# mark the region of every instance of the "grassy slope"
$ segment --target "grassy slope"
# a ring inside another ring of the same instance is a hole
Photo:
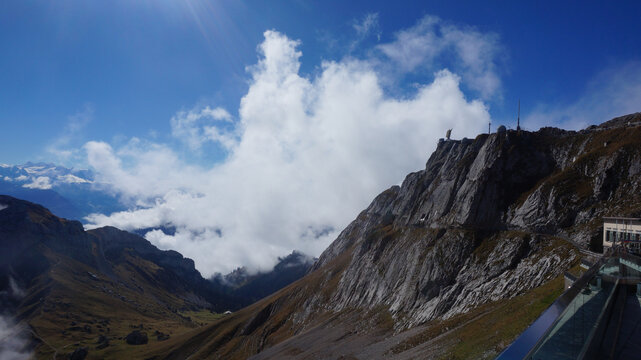
[[[134,256],[128,256],[127,261],[115,267],[115,273],[119,280],[113,280],[98,272],[93,268],[64,256],[49,251],[45,253],[53,265],[49,272],[41,277],[35,287],[45,290],[32,289],[38,298],[26,299],[23,304],[33,303],[29,306],[23,306],[19,315],[27,321],[41,342],[36,349],[36,357],[40,359],[50,359],[55,352],[60,356],[71,352],[79,346],[87,347],[89,351],[88,359],[100,359],[143,358],[154,348],[163,344],[157,340],[156,331],[169,334],[170,338],[217,320],[221,315],[213,314],[206,310],[198,310],[189,305],[190,311],[179,312],[188,305],[184,300],[149,283],[142,274],[152,274],[159,268],[154,264]],[[124,337],[135,329],[147,332],[149,344],[133,346],[125,343]],[[98,339],[101,335],[109,338],[110,345],[104,349],[96,349]]]
[[[290,315],[300,312],[305,300],[319,293],[325,301],[329,301],[353,251],[349,251],[322,268],[277,293],[209,326],[186,333],[167,342],[150,356],[159,359],[180,359],[190,356],[194,359],[214,358],[235,359],[245,359],[261,350],[277,344],[318,325],[335,323],[344,326],[355,326],[360,331],[368,327],[372,333],[393,335],[394,320],[384,307],[364,312],[356,310],[347,311],[343,314],[319,310],[309,319],[302,323],[294,324]],[[381,357],[400,354],[406,350],[427,345],[440,349],[446,349],[445,358],[464,359],[476,359],[484,356],[493,357],[511,342],[549,306],[563,292],[563,275],[517,297],[483,305],[461,315],[445,320],[438,320],[425,324],[426,330],[389,349],[387,355],[380,353]],[[246,333],[246,329],[266,308],[271,316],[250,333]],[[568,252],[577,252],[572,246],[558,239],[550,242],[549,246],[567,248]],[[291,351],[302,351],[296,346],[291,346]],[[345,319],[359,323],[345,324]]]
[[[312,273],[272,295],[210,325],[175,337],[166,342],[162,346],[148,354],[148,358],[163,359],[183,359],[189,357],[193,359],[217,358],[232,359],[245,359],[261,350],[279,343],[289,338],[311,324],[307,322],[294,324],[290,318],[293,313],[300,310],[306,300],[317,295],[324,301],[329,301],[352,255],[353,247],[331,261],[323,270]],[[314,315],[314,323],[324,321],[333,315],[319,309]],[[260,322],[261,312],[269,317]]]
[[[560,276],[524,294],[508,300],[493,302],[480,306],[469,312],[444,320],[439,320],[427,324],[427,329],[392,348],[390,352],[395,355],[429,342],[430,347],[448,350],[440,356],[445,359],[469,359],[494,358],[539,316],[564,291],[563,276]]]

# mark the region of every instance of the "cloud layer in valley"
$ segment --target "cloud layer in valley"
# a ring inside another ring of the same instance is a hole
[[[317,256],[358,213],[379,193],[392,185],[400,183],[408,172],[420,170],[446,130],[453,127],[453,138],[473,137],[486,129],[490,116],[485,102],[468,98],[461,89],[461,82],[470,79],[469,86],[485,93],[497,93],[499,85],[492,63],[492,51],[469,49],[463,45],[483,36],[475,30],[451,28],[447,35],[455,45],[457,61],[466,65],[461,75],[434,64],[429,55],[443,51],[442,44],[431,44],[436,31],[433,25],[420,25],[419,29],[410,29],[408,35],[398,34],[392,43],[380,45],[379,58],[357,59],[351,57],[338,61],[323,61],[314,77],[299,73],[303,44],[276,31],[266,31],[258,49],[259,61],[248,69],[250,76],[249,89],[241,100],[237,114],[216,106],[204,107],[179,112],[171,119],[172,135],[194,151],[202,151],[204,144],[215,144],[227,152],[225,160],[211,167],[188,165],[170,145],[135,138],[119,148],[100,141],[88,142],[84,147],[97,181],[106,183],[134,206],[132,210],[111,214],[94,214],[88,218],[91,227],[109,225],[130,229],[170,226],[176,229],[173,235],[157,230],[149,231],[145,237],[161,248],[174,249],[195,260],[197,268],[206,276],[245,265],[252,269],[269,269],[277,259],[295,249]],[[414,55],[422,60],[411,67],[421,66],[433,72],[433,79],[401,97],[387,95],[380,80],[391,75],[379,64],[389,60],[402,62]],[[481,54],[477,65],[467,54]],[[394,48],[403,49],[396,61]]]
[[[33,355],[29,348],[29,342],[25,327],[15,325],[8,316],[0,315],[0,359],[7,360],[24,360],[31,359]]]
[[[25,292],[10,275],[9,278],[9,286],[7,290],[0,291],[0,359],[5,360],[24,360],[34,358],[31,352],[29,330],[24,324],[16,324],[10,315],[6,313],[6,309],[10,307],[8,304],[18,301],[25,296]],[[0,204],[0,210],[6,208],[6,205]]]

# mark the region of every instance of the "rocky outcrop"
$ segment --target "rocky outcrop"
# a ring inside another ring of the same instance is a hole
[[[68,359],[71,360],[83,360],[87,357],[88,353],[88,349],[85,347],[79,347],[70,354],[69,353]]]
[[[100,335],[97,341],[97,345],[95,348],[98,350],[104,349],[110,345],[110,341],[109,338],[103,335]]]
[[[125,337],[125,341],[130,345],[140,345],[147,344],[148,342],[147,332],[142,332],[138,330],[134,330]]]

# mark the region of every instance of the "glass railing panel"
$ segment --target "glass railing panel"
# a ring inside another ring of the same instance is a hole
[[[577,359],[593,359],[597,358],[596,353],[598,350],[605,332],[610,314],[611,305],[614,300],[614,294],[620,280],[618,278],[612,286],[612,290],[605,303],[601,307],[596,320],[592,326],[588,337],[585,341],[582,349]]]
[[[533,351],[527,359],[576,359],[579,355],[590,336],[602,312],[609,300],[615,287],[615,283],[602,279],[602,275],[616,276],[619,271],[619,261],[607,261],[600,269],[598,274],[592,277],[589,281],[572,300],[545,337]]]
[[[626,278],[641,278],[641,258],[633,255],[628,254],[624,254],[620,259],[620,263],[625,267],[621,270]]]
[[[507,348],[497,357],[497,360],[520,360],[529,357],[539,346],[549,333],[573,300],[589,283],[603,266],[607,258],[601,258],[587,270],[585,274],[575,281],[573,285],[568,289],[547,309],[543,313],[533,324],[529,327]]]
[[[598,270],[599,275],[618,276],[620,276],[621,267],[620,262],[618,257],[616,258],[612,257],[614,258],[609,258],[602,267]]]

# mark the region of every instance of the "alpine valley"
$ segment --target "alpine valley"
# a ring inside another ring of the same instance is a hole
[[[212,322],[229,313],[245,306],[300,278],[311,266],[314,259],[297,252],[282,258],[271,272],[251,274],[242,267],[227,275],[217,275],[211,279],[204,279],[194,267],[194,262],[175,251],[162,251],[140,236],[108,226],[85,232],[80,222],[57,217],[40,205],[0,194],[0,303],[3,316],[9,316],[11,320],[1,319],[0,355],[7,354],[6,348],[20,353],[33,351],[36,358],[44,358],[86,355],[89,348],[89,358],[141,358],[154,346],[176,335]]]

